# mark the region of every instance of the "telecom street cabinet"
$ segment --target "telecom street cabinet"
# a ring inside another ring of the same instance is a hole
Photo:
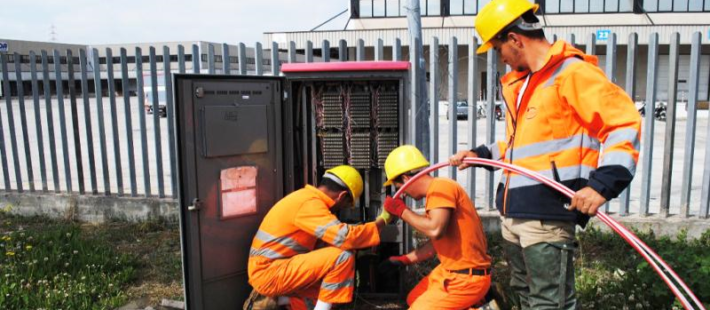
[[[338,216],[344,222],[355,224],[373,220],[379,213],[386,194],[392,194],[392,188],[383,188],[385,177],[383,166],[388,153],[406,140],[409,134],[406,130],[409,62],[334,62],[328,63],[283,64],[281,77],[175,74],[174,81],[176,134],[180,185],[179,195],[186,305],[191,309],[239,309],[249,293],[247,262],[252,239],[266,213],[283,196],[308,184],[317,184],[326,169],[343,164],[350,164],[360,171],[365,181],[365,190],[355,208],[341,212]],[[402,222],[384,229],[380,247],[358,251],[357,262],[358,294],[402,294],[403,279],[399,273],[387,275],[378,274],[377,264],[391,255],[397,255],[408,249]]]

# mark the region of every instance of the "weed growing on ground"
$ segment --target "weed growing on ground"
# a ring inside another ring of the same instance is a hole
[[[135,277],[136,260],[133,256],[116,252],[111,245],[99,239],[88,237],[83,234],[78,223],[36,219],[31,221],[37,226],[26,230],[20,218],[0,211],[0,309],[109,309],[121,306],[126,300],[125,288]]]

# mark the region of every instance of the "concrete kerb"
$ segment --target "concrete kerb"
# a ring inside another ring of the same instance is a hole
[[[24,216],[41,215],[53,218],[74,219],[85,222],[94,223],[101,223],[113,220],[121,220],[135,222],[151,220],[163,220],[176,223],[179,219],[178,201],[172,199],[140,198],[109,196],[89,196],[66,194],[53,194],[2,192],[0,196],[0,209],[8,210],[10,213]]]

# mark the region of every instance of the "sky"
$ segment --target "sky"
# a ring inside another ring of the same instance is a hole
[[[52,41],[52,24],[54,28],[56,42],[80,44],[108,44],[183,41],[205,41],[234,44],[241,42],[250,45],[263,39],[263,32],[308,31],[348,8],[349,0],[175,0],[169,1],[147,0],[34,0],[30,1],[0,0],[0,39],[8,39],[32,41]],[[318,30],[343,29],[348,19],[348,12]]]

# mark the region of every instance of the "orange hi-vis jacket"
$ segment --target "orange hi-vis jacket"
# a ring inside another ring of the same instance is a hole
[[[379,233],[375,223],[371,222],[361,225],[348,225],[340,222],[330,209],[335,202],[315,187],[306,184],[307,186],[288,195],[277,203],[266,215],[255,236],[250,251],[250,257],[259,256],[274,259],[286,258],[312,251],[318,239],[333,246],[344,250],[366,248],[379,244]]]
[[[317,188],[307,185],[306,187],[290,194],[278,202],[266,215],[253,240],[248,265],[249,282],[259,293],[269,296],[290,296],[292,309],[304,309],[316,299],[334,303],[346,303],[352,300],[354,285],[354,256],[348,250],[375,246],[380,243],[379,232],[374,222],[358,225],[348,225],[340,222],[330,209],[336,203]],[[319,239],[330,245],[316,250],[316,243]]]
[[[621,88],[609,81],[597,64],[597,58],[585,54],[564,41],[558,41],[552,45],[543,68],[536,72],[510,72],[501,79],[503,97],[507,110],[507,140],[486,146],[482,145],[474,150],[480,157],[500,160],[533,170],[554,179],[576,191],[588,185],[608,200],[617,197],[629,184],[633,178],[638,160],[641,119],[631,99]],[[588,216],[566,210],[565,206],[569,200],[539,182],[505,171],[498,187],[496,205],[503,216],[514,218],[574,221],[584,226],[588,220]],[[521,94],[528,76],[528,85]]]

